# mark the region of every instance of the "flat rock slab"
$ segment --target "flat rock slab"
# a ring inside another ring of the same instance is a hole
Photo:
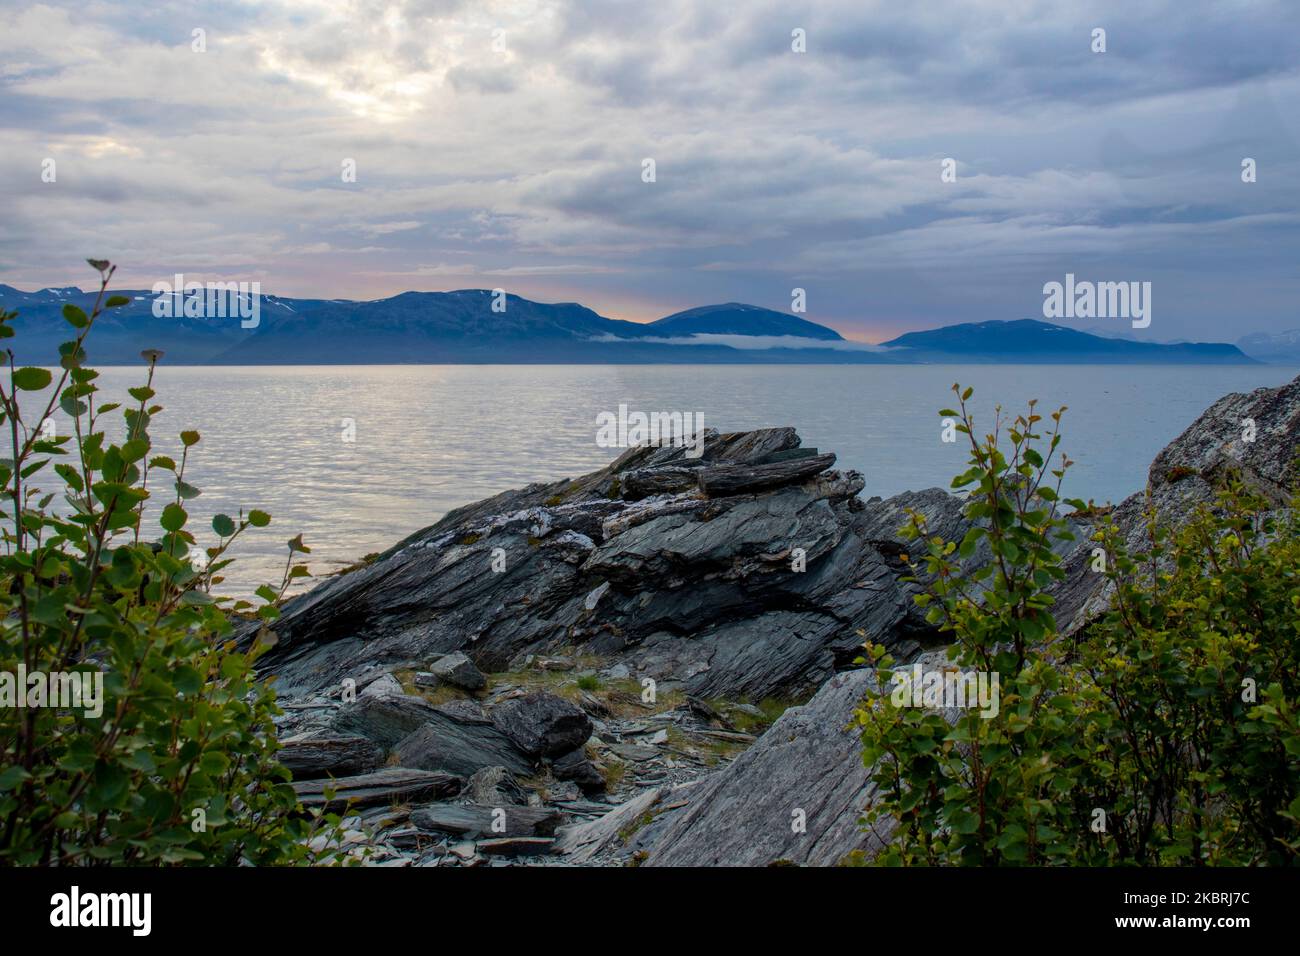
[[[556,852],[563,854],[574,864],[584,864],[613,843],[621,831],[633,824],[659,801],[662,790],[656,787],[647,790],[636,797],[594,820],[561,828],[557,833]]]
[[[834,866],[855,848],[874,853],[883,843],[879,835],[863,830],[858,822],[873,787],[869,769],[863,766],[860,739],[848,726],[854,710],[872,686],[872,672],[861,670],[835,676],[805,705],[787,710],[752,747],[692,791],[689,805],[680,811],[652,843],[645,866],[765,866],[780,861],[812,866]],[[796,810],[802,810],[807,832],[795,832],[792,824]]]
[[[835,454],[822,454],[755,465],[723,465],[702,469],[698,475],[699,488],[709,497],[743,494],[803,481],[830,468],[836,461]]]
[[[508,837],[504,838],[478,841],[476,845],[478,852],[489,855],[508,856],[514,857],[540,855],[551,853],[556,841],[548,838],[520,837]]]
[[[349,807],[361,807],[420,799],[435,799],[453,796],[461,790],[462,780],[450,774],[403,768],[389,768],[357,776],[302,781],[291,784],[303,806],[309,808],[321,807],[333,811]],[[326,799],[325,792],[326,788],[334,789],[333,799]]]
[[[422,830],[446,833],[456,836],[551,837],[563,820],[563,814],[552,808],[502,805],[498,807],[472,804],[436,804],[411,811],[410,823]]]
[[[298,779],[307,780],[332,776],[336,777],[362,774],[379,769],[384,763],[384,751],[379,745],[365,737],[357,735],[338,735],[334,736],[321,736],[283,742],[275,758]]]

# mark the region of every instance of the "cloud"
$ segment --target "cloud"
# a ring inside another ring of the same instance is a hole
[[[788,306],[791,288],[804,287],[820,321],[853,335],[1026,315],[1045,277],[1074,273],[1159,280],[1165,312],[1187,338],[1213,338],[1229,313],[1239,333],[1293,325],[1300,198],[1300,8],[1287,0],[1238,5],[1199,0],[1105,1],[1079,8],[1038,0],[911,4],[838,0],[798,8],[772,0],[740,5],[681,0],[648,4],[602,0],[278,0],[170,5],[50,0],[14,11],[0,36],[0,176],[6,213],[0,240],[0,281],[24,287],[73,283],[87,254],[120,260],[124,279],[212,269],[301,295],[368,298],[473,275],[491,276],[520,295],[623,305],[645,318],[716,300]],[[1257,159],[1259,182],[1243,184],[1239,163]],[[1107,29],[1107,52],[1091,52],[1093,28]],[[941,160],[957,160],[956,182],[940,180]],[[792,29],[806,31],[807,53],[791,51]],[[42,182],[43,160],[57,161],[57,182]],[[192,30],[205,30],[206,52],[193,50]],[[655,182],[641,179],[646,158],[655,160]],[[341,177],[346,159],[356,164],[355,183]]]

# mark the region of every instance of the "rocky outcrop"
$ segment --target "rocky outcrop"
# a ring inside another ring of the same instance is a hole
[[[1149,470],[1146,488],[1116,505],[1111,515],[1123,533],[1129,550],[1134,552],[1148,549],[1147,521],[1150,514],[1165,526],[1178,526],[1200,507],[1214,505],[1218,488],[1229,475],[1235,475],[1279,509],[1288,503],[1298,478],[1295,465],[1300,448],[1300,377],[1281,387],[1257,389],[1249,393],[1232,393],[1218,400],[1155,457]],[[1057,606],[1054,611],[1058,625],[1067,632],[1078,631],[1105,609],[1111,592],[1102,576],[1090,572],[1091,548],[1079,547],[1065,563],[1067,577],[1056,589]]]
[[[852,728],[854,711],[876,686],[872,672],[857,669],[833,676],[807,704],[787,710],[755,744],[722,770],[694,786],[662,794],[661,803],[681,807],[661,813],[623,852],[640,854],[646,866],[762,866],[784,864],[835,866],[855,851],[874,856],[888,841],[892,828],[880,822],[870,829],[862,825],[862,815],[875,789],[872,768],[864,766],[859,738]],[[948,663],[944,650],[921,654],[916,661],[929,670]]]
[[[276,627],[277,643],[260,661],[289,698],[280,731],[303,801],[319,806],[329,785],[375,809],[354,819],[355,826],[390,828],[377,844],[380,858],[429,865],[476,865],[518,857],[537,862],[677,865],[834,865],[856,849],[871,855],[889,835],[859,825],[874,784],[849,723],[870,682],[852,663],[865,639],[884,643],[900,661],[937,654],[942,638],[916,610],[900,533],[909,509],[924,513],[932,531],[956,542],[970,528],[962,499],[937,488],[862,501],[862,475],[832,470],[834,456],[802,448],[793,428],[708,436],[699,459],[678,448],[633,448],[606,468],[575,480],[531,486],[456,510],[360,570],[329,581],[286,605]],[[1206,503],[1227,474],[1237,473],[1279,507],[1287,501],[1300,429],[1300,379],[1286,386],[1223,398],[1155,458],[1146,488],[1110,511],[1133,548],[1141,548],[1147,511],[1175,524]],[[1076,541],[1059,545],[1067,576],[1052,588],[1058,625],[1077,632],[1106,607],[1105,578],[1090,569],[1095,512],[1072,517]],[[753,740],[771,717],[751,703],[777,697],[803,700]],[[495,810],[528,807],[511,830],[484,830]],[[384,802],[425,803],[411,811],[378,810]],[[963,562],[971,569],[989,558],[984,545]],[[398,766],[370,773],[378,758]]]
[[[863,766],[856,736],[847,728],[856,705],[873,686],[869,672],[859,671],[835,676],[806,706],[789,710],[749,751],[684,794],[685,807],[658,817],[623,852],[643,854],[644,866],[761,865],[785,861],[807,865],[833,865],[857,849],[872,856],[888,838],[887,831],[863,829],[860,815],[875,786],[870,769]],[[1146,489],[1115,507],[1114,518],[1134,550],[1143,547],[1147,513],[1154,513],[1163,524],[1178,526],[1199,506],[1213,504],[1218,487],[1230,473],[1239,476],[1277,507],[1287,505],[1297,481],[1296,458],[1300,448],[1300,381],[1279,388],[1229,395],[1217,402],[1153,460]],[[1089,521],[1077,522],[1081,542],[1065,551],[1067,578],[1055,590],[1057,619],[1068,629],[1079,629],[1105,608],[1104,577],[1090,572]],[[963,518],[944,493],[928,492],[908,497],[908,506],[925,512],[935,530],[950,540],[961,538]],[[901,502],[893,499],[874,508],[873,542],[887,550],[888,528],[901,524]],[[789,815],[804,810],[806,833],[793,832]],[[937,653],[920,656],[924,667],[941,667],[944,657]]]
[[[848,728],[853,711],[870,688],[869,672],[861,670],[833,676],[808,704],[788,710],[758,742],[724,770],[710,777],[687,793],[688,804],[664,821],[662,834],[646,833],[649,853],[644,866],[750,866],[786,862],[808,865],[836,865],[853,849],[872,851],[882,845],[880,837],[862,828],[858,822],[873,785],[868,768],[863,766],[860,742]]]
[[[457,651],[486,673],[518,668],[529,656],[569,652],[623,660],[634,677],[679,686],[695,696],[759,697],[808,695],[855,655],[864,633],[888,641],[905,641],[928,630],[913,614],[895,565],[870,542],[874,523],[858,498],[863,476],[831,470],[835,456],[803,449],[793,428],[778,428],[726,435],[710,434],[698,459],[675,447],[632,448],[607,468],[576,480],[532,486],[457,510],[361,570],[330,580],[287,604],[275,629],[279,643],[261,661],[288,694],[320,693],[373,667],[410,666],[429,673]]]

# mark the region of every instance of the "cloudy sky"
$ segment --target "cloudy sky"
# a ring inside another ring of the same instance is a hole
[[[86,255],[119,261],[123,286],[147,286],[180,270],[190,278],[259,280],[267,293],[373,299],[409,289],[502,288],[540,301],[577,300],[611,317],[648,321],[684,307],[734,300],[788,310],[793,287],[807,289],[807,316],[866,342],[957,321],[1042,317],[1043,284],[1071,272],[1081,279],[1152,282],[1152,339],[1234,340],[1244,333],[1300,328],[1300,5],[1293,0],[1052,3],[1028,0],[748,2],[709,0],[271,0],[256,3],[2,2],[0,16],[0,281],[23,288],[87,283]],[[1257,182],[1241,181],[1245,157],[1256,160]],[[941,181],[944,159],[956,160],[956,182]],[[1105,29],[1106,52],[1093,53],[1093,29]],[[804,30],[807,52],[792,51],[793,30]],[[655,160],[655,182],[643,182],[643,160]],[[355,160],[356,182],[343,182],[344,160]],[[53,158],[55,182],[41,179]]]

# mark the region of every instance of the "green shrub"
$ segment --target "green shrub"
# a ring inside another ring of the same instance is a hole
[[[259,511],[211,519],[218,546],[196,552],[188,510],[200,491],[186,480],[186,465],[201,436],[183,431],[181,462],[153,453],[150,431],[159,412],[151,382],[160,353],[146,350],[147,380],[129,391],[131,403],[97,403],[96,371],[84,366],[84,342],[101,312],[127,303],[123,296],[104,298],[114,266],[92,260],[102,279],[91,315],[70,304],[62,310],[76,337],[60,347],[60,369],[13,368],[0,390],[0,425],[9,436],[12,453],[0,465],[4,554],[0,559],[0,803],[0,863],[30,865],[306,862],[305,842],[318,825],[301,814],[286,770],[275,762],[275,693],[253,675],[253,661],[271,639],[266,627],[291,580],[307,573],[293,558],[308,549],[295,537],[279,588],[261,587],[263,629],[251,651],[235,650],[230,616],[252,612],[252,604],[213,597],[229,546],[249,528],[266,526],[271,516]],[[18,687],[19,668],[42,685],[85,688],[75,707],[55,707],[55,697],[26,697],[32,685]],[[114,443],[103,428],[104,417],[120,408],[125,420],[124,438]],[[57,404],[70,418],[73,434],[55,436],[47,429]],[[62,480],[57,492],[37,489],[49,466]],[[14,336],[13,313],[0,313],[0,339]],[[50,507],[58,496],[67,507]]]
[[[952,486],[973,487],[965,513],[978,523],[959,544],[929,533],[924,516],[912,512],[905,533],[923,553],[911,563],[928,619],[952,637],[948,656],[956,667],[996,674],[1001,698],[995,715],[960,708],[952,722],[935,707],[896,706],[890,696],[896,664],[878,644],[867,648],[879,685],[854,715],[878,787],[863,823],[893,827],[893,840],[877,860],[884,864],[1167,865],[1295,863],[1300,842],[1300,729],[1296,709],[1300,654],[1300,526],[1296,508],[1280,519],[1242,484],[1230,478],[1214,508],[1202,508],[1175,531],[1149,520],[1151,549],[1130,556],[1109,516],[1093,537],[1106,556],[1114,596],[1109,613],[1072,641],[1060,638],[1045,588],[1065,574],[1051,545],[1073,537],[1057,510],[1060,485],[1070,461],[1057,455],[1061,409],[1045,447],[1034,408],[976,439],[963,391],[959,411],[945,410],[971,442],[970,467]],[[962,567],[984,542],[990,558],[968,573]]]

